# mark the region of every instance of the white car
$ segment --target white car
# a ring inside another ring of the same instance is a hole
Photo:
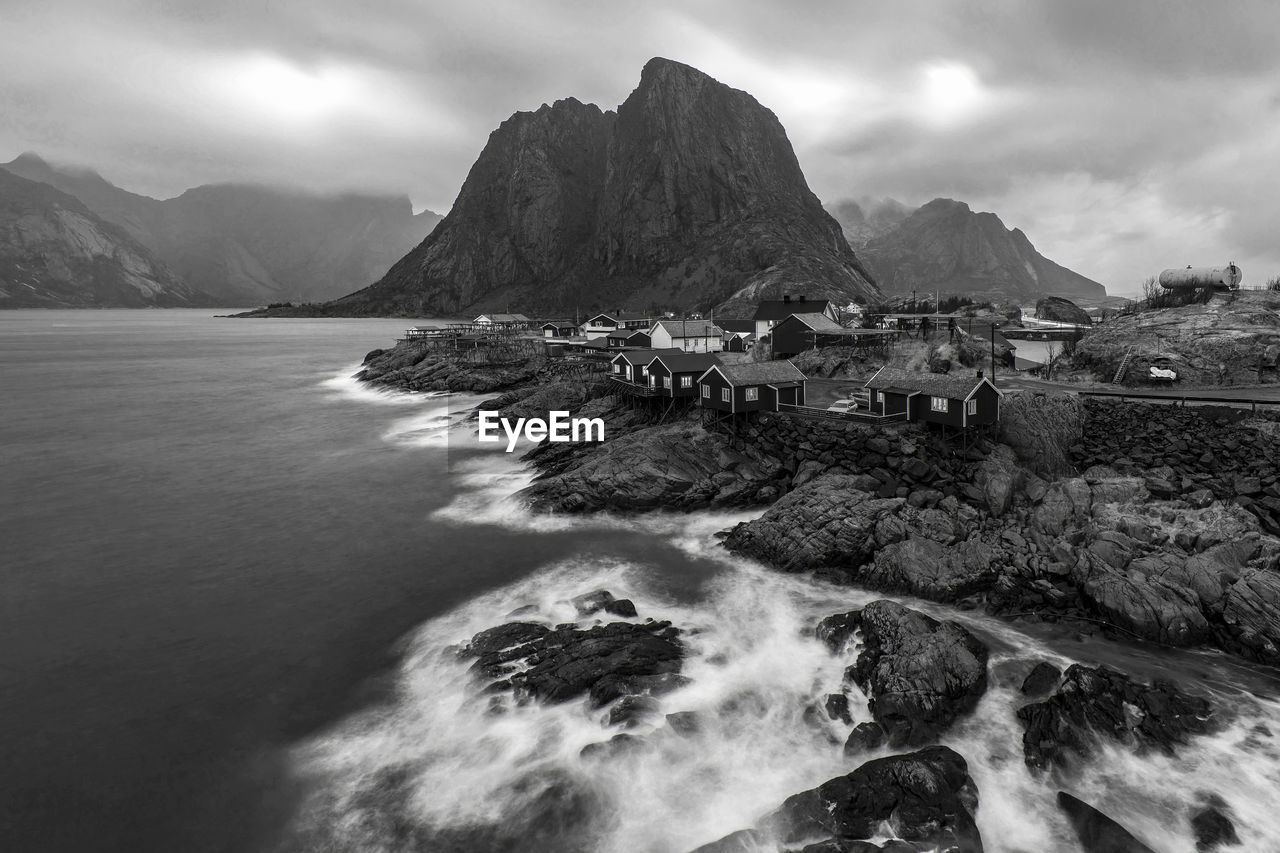
[[[853,399],[845,399],[843,400],[837,400],[827,407],[827,411],[842,413],[847,413],[857,408],[857,401]]]

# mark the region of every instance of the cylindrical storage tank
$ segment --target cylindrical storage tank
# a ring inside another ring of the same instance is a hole
[[[1159,284],[1168,289],[1209,288],[1235,290],[1242,280],[1242,272],[1234,262],[1222,267],[1193,267],[1189,266],[1184,269],[1169,269],[1162,272],[1159,277]]]

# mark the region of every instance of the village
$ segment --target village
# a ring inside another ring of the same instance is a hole
[[[696,408],[703,424],[736,428],[762,412],[837,421],[911,422],[935,426],[947,435],[988,427],[999,420],[1001,394],[994,381],[996,364],[1014,367],[1013,347],[993,322],[937,312],[868,315],[861,310],[842,310],[828,300],[785,295],[780,299],[762,301],[751,318],[730,319],[695,316],[680,319],[622,310],[598,313],[581,322],[559,319],[536,320],[519,313],[486,313],[467,323],[409,328],[400,343],[427,351],[435,358],[496,367],[540,357],[608,377],[610,391],[632,408],[649,413],[657,423]],[[887,366],[903,342],[986,342],[985,367],[959,368],[948,373],[921,372]],[[863,382],[811,376],[794,363],[795,356],[836,347],[876,367]]]

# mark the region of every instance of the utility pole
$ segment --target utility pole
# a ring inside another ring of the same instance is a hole
[[[994,322],[990,326],[990,370],[992,383],[996,385],[996,368],[995,345],[994,339],[995,333],[995,326]]]

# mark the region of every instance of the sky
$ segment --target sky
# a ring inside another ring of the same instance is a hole
[[[643,63],[654,55],[680,60],[753,95],[781,118],[813,190],[825,201],[891,197],[915,206],[938,196],[960,199],[1023,230],[1043,254],[1128,296],[1165,267],[1239,263],[1249,285],[1280,274],[1280,3],[1161,0],[1043,0],[1023,2],[664,0],[618,3],[607,0],[465,0],[0,0],[0,162],[30,149],[56,164],[90,167],[124,188],[162,198],[206,182],[251,182],[329,191],[356,190],[410,196],[416,207],[446,212],[491,131],[510,114],[569,96],[612,110],[636,86]]]

